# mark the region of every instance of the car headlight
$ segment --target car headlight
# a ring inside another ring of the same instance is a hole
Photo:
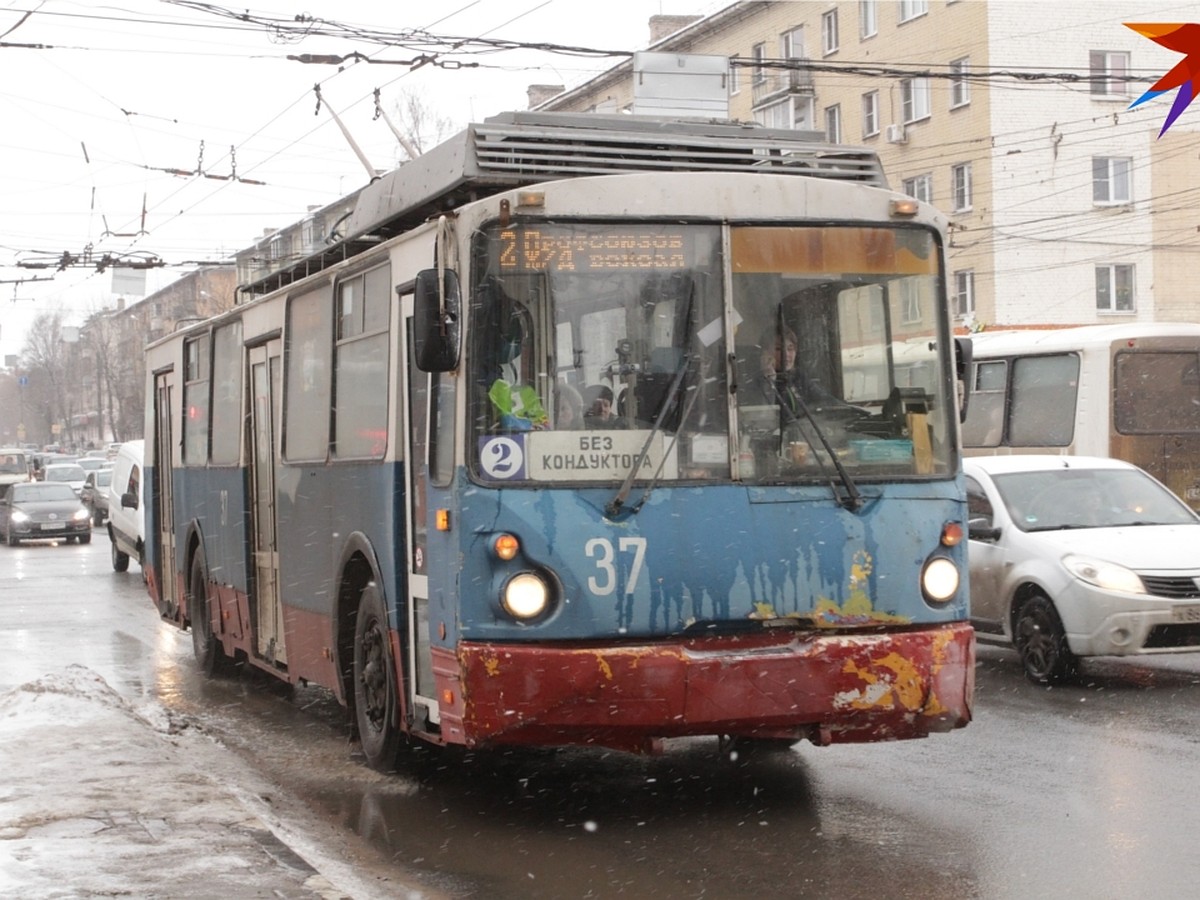
[[[85,508],[75,512],[72,517],[74,521],[81,521],[90,518],[90,512]]]
[[[10,514],[10,520],[14,523],[22,524],[29,521],[29,516],[25,513],[19,510],[12,510]]]
[[[1063,557],[1063,564],[1073,576],[1087,583],[1105,590],[1127,593],[1146,593],[1145,587],[1139,576],[1131,570],[1121,565],[1086,556],[1072,554]]]
[[[958,567],[951,559],[941,556],[935,556],[927,562],[922,572],[921,581],[923,591],[926,597],[932,602],[943,603],[951,599],[956,593],[959,587],[960,577]]]
[[[550,591],[545,581],[533,572],[522,572],[515,575],[506,582],[501,591],[501,604],[508,614],[519,620],[533,619],[543,614],[548,607],[550,599]]]

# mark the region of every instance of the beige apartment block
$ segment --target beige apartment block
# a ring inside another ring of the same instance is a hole
[[[1183,58],[1131,30],[1124,23],[1163,21],[1162,4],[1140,0],[1097,2],[1081,0],[872,0],[833,2],[738,2],[705,17],[651,16],[647,50],[657,54],[696,54],[727,59],[726,92],[729,119],[816,132],[834,142],[868,146],[878,152],[892,187],[933,203],[949,216],[948,285],[960,328],[1049,327],[1119,321],[1198,320],[1200,295],[1191,261],[1200,250],[1200,223],[1193,214],[1200,163],[1200,102],[1160,136],[1175,90],[1129,110],[1130,104]],[[562,92],[547,84],[531,88],[530,105],[542,111],[637,112],[634,59]],[[1200,2],[1170,9],[1170,20],[1200,22]]]

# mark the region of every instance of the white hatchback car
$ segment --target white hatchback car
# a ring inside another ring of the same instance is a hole
[[[1200,650],[1200,517],[1160,483],[1138,467],[1115,459],[1054,455],[973,457],[964,461],[969,504],[969,563],[971,618],[979,639],[1010,642],[1017,648],[1027,676],[1037,683],[1057,682],[1078,672],[1078,657],[1147,654]]]

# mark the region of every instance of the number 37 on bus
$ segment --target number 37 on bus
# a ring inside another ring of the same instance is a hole
[[[648,753],[672,737],[716,736],[727,745],[912,739],[965,726],[971,719],[974,654],[965,577],[965,505],[960,462],[960,383],[970,346],[952,338],[943,267],[944,218],[932,208],[887,190],[872,152],[810,141],[792,132],[726,126],[650,127],[629,119],[513,114],[483,122],[345,200],[338,229],[313,251],[245,265],[240,304],[147,348],[147,578],[161,617],[192,632],[197,661],[211,674],[236,660],[286,680],[325,686],[346,706],[369,764],[387,770],[405,740],[477,747],[586,744]]]

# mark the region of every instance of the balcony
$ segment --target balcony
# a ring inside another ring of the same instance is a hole
[[[762,79],[752,83],[752,107],[756,109],[761,106],[768,105],[788,95],[795,94],[813,95],[814,89],[812,71],[804,67],[801,69],[791,69],[763,70]],[[795,64],[803,63],[803,60],[792,60]]]

